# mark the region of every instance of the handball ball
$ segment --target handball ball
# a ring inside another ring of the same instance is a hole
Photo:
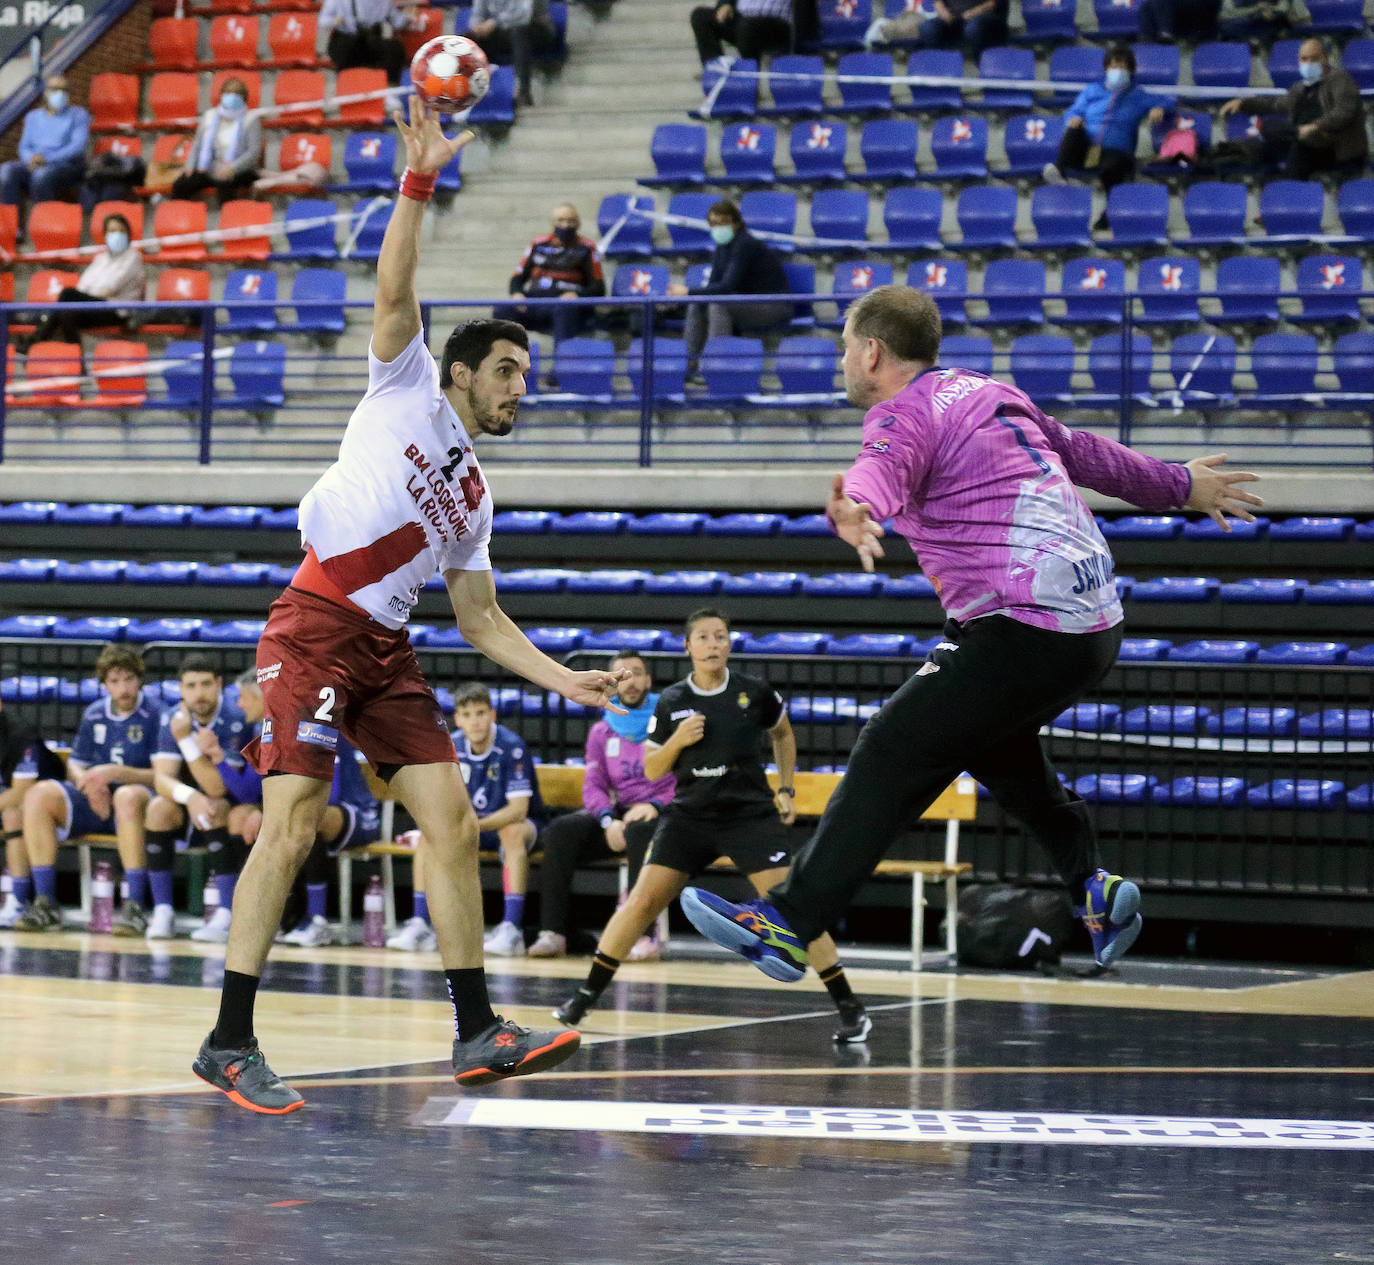
[[[418,49],[411,63],[411,78],[414,89],[427,104],[446,111],[460,111],[476,104],[487,92],[490,82],[490,72],[487,57],[481,48],[467,37],[447,35],[432,39]]]

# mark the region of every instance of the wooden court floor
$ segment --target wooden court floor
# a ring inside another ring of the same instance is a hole
[[[258,1033],[272,1064],[307,1096],[307,1109],[283,1119],[250,1116],[192,1078],[188,1066],[215,1013],[223,949],[181,941],[158,947],[75,933],[40,937],[0,934],[0,1265],[82,1261],[174,1265],[220,1262],[551,1262],[620,1263],[1078,1262],[1374,1262],[1374,973],[1130,961],[1100,981],[940,971],[851,970],[876,1022],[867,1047],[837,1049],[830,1037],[835,1013],[817,982],[778,986],[743,964],[691,959],[627,965],[585,1027],[582,1052],[555,1072],[464,1094],[447,1073],[452,1020],[436,958],[365,949],[275,950],[260,999]],[[540,1025],[586,971],[586,961],[489,963],[495,1008],[521,1022]]]

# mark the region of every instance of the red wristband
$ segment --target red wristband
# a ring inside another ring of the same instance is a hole
[[[437,183],[437,173],[416,173],[407,167],[403,174],[399,190],[401,195],[420,202],[429,202],[432,197]]]

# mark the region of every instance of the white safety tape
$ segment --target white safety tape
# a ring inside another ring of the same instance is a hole
[[[9,384],[5,388],[7,395],[29,394],[91,383],[106,379],[137,378],[164,373],[165,369],[197,364],[204,357],[198,357],[194,360],[177,358],[132,362],[77,375],[27,377],[23,380]],[[216,361],[232,356],[234,347],[213,349],[211,356]]]
[[[768,230],[757,230],[750,228],[750,235],[757,238],[801,246],[832,249],[859,250],[871,249],[874,244],[865,240],[823,238],[781,233]],[[626,213],[669,225],[706,229],[710,227],[708,221],[699,218],[646,210],[631,204]]]
[[[248,111],[248,116],[262,118],[324,109],[332,105],[345,105],[386,98],[394,94],[400,96],[407,94],[407,89],[399,87],[390,87],[366,92],[341,95],[310,101],[286,103],[279,105],[261,106]],[[203,116],[196,115],[169,119],[151,120],[145,123],[125,124],[118,125],[116,131],[124,133],[143,130],[198,126]]]

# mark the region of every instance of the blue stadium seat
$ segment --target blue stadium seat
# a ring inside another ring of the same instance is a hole
[[[612,297],[655,296],[666,296],[670,275],[667,265],[623,264],[617,268],[613,278],[611,291]]]
[[[539,627],[525,630],[528,638],[535,647],[551,655],[567,654],[578,649],[588,630],[574,627]]]
[[[700,358],[700,370],[705,380],[707,401],[718,404],[743,402],[750,396],[760,392],[763,363],[763,343],[759,338],[733,336],[715,336],[707,339]]]
[[[1353,77],[1362,91],[1374,88],[1374,39],[1361,38],[1348,41],[1341,52],[1341,67]]]
[[[740,210],[751,231],[755,233],[768,232],[789,235],[795,233],[797,205],[796,195],[790,191],[754,190],[744,194],[740,201]],[[785,243],[773,242],[774,249],[786,251],[787,247]]]
[[[677,339],[657,337],[653,340],[652,354],[653,366],[653,395],[655,399],[679,402],[683,399],[687,366],[685,345]],[[628,376],[635,396],[639,397],[643,391],[644,370],[643,363],[643,339],[636,338],[631,341],[626,364]]]
[[[124,641],[130,621],[126,618],[99,616],[58,620],[50,632],[55,639],[74,640]]]
[[[894,181],[911,181],[916,179],[916,153],[918,145],[918,128],[914,119],[873,119],[864,125],[860,139],[860,152],[864,165],[863,179],[887,182]]]
[[[1177,706],[1153,704],[1130,709],[1119,717],[1118,725],[1121,733],[1137,735],[1192,735],[1198,733],[1210,714],[1207,708],[1190,705]]]
[[[1045,265],[1041,260],[995,259],[987,264],[982,285],[982,295],[987,307],[987,316],[975,318],[972,324],[996,327],[1018,325],[1040,326],[1044,319],[1043,307],[1046,285]]]
[[[1361,178],[1347,181],[1340,188],[1337,199],[1337,207],[1344,233],[1364,241],[1374,241],[1374,179]]]
[[[872,10],[870,0],[821,0],[819,6],[820,42],[823,47],[829,49],[845,49],[862,47],[863,37],[872,20]]]
[[[498,512],[493,519],[493,530],[503,534],[542,534],[548,531],[553,517],[551,511],[535,510],[507,510]]]
[[[1185,520],[1179,515],[1126,515],[1116,518],[1103,520],[1098,524],[1102,534],[1107,541],[1120,540],[1174,540],[1181,535]]]
[[[1221,582],[1215,578],[1186,576],[1182,577],[1164,577],[1133,583],[1131,597],[1137,601],[1184,603],[1200,603],[1210,601],[1217,596]]]
[[[1344,798],[1345,788],[1342,782],[1330,779],[1301,779],[1281,778],[1262,785],[1249,787],[1246,793],[1246,803],[1256,808],[1305,810],[1303,811],[1326,810],[1339,806]]]
[[[842,723],[856,719],[858,714],[858,700],[852,697],[835,698],[815,696],[794,695],[788,699],[788,715],[795,724],[827,724]]]
[[[1244,778],[1235,776],[1184,776],[1165,784],[1158,784],[1153,788],[1152,797],[1154,802],[1164,805],[1190,807],[1233,806],[1240,803],[1245,790]]]
[[[807,514],[794,517],[784,518],[780,526],[779,535],[791,537],[827,537],[833,534],[825,515],[821,514]]]
[[[164,407],[188,411],[198,411],[201,405],[202,385],[203,349],[199,342],[186,340],[169,342],[164,350],[163,357],[165,367],[161,370],[165,393],[162,403]]]
[[[603,511],[597,510],[554,515],[549,522],[549,531],[555,535],[589,535],[604,536],[621,534],[630,516],[622,511]]]
[[[958,79],[964,77],[963,54],[956,49],[919,49],[909,55],[906,72],[908,76],[917,76]],[[962,92],[959,86],[926,86],[910,85],[910,105],[904,108],[919,113],[963,109]]]
[[[1278,257],[1238,255],[1222,259],[1217,266],[1215,286],[1220,295],[1220,320],[1227,323],[1272,324],[1279,320],[1278,294],[1281,282],[1281,265]]]
[[[689,595],[711,595],[718,592],[727,576],[725,572],[704,570],[700,571],[676,571],[650,575],[645,581],[643,591],[647,593]]]
[[[671,636],[661,630],[627,629],[622,628],[590,633],[583,638],[579,648],[584,651],[599,651],[616,652],[621,650],[647,652],[663,648],[664,639]],[[671,638],[674,648],[676,639]]]
[[[337,335],[343,333],[346,323],[344,307],[347,281],[344,273],[328,269],[305,268],[298,270],[293,279],[291,296],[296,318],[294,324],[279,326],[292,332]]]
[[[929,578],[920,572],[913,572],[900,576],[883,576],[883,597],[925,601],[935,597],[935,589]],[[918,650],[919,646],[914,645],[912,650]]]
[[[266,563],[235,562],[220,564],[201,563],[197,569],[196,583],[201,586],[224,587],[239,587],[254,586],[264,583],[267,569]]]
[[[1275,333],[1258,336],[1252,344],[1251,365],[1257,388],[1256,400],[1278,407],[1296,406],[1302,403],[1302,396],[1314,393],[1318,354],[1316,338],[1312,335]]]
[[[699,534],[706,515],[700,512],[659,512],[629,518],[626,523],[627,533],[634,535],[652,535],[683,536]]]
[[[1263,184],[1260,195],[1260,215],[1267,238],[1296,237],[1304,240],[1320,234],[1324,209],[1324,189],[1318,181],[1272,180]]]
[[[132,507],[121,503],[82,503],[78,504],[57,504],[53,510],[52,522],[62,525],[108,525],[121,521],[123,512]],[[3,507],[0,507],[0,521],[6,521],[3,517]]]
[[[953,248],[963,250],[987,250],[1013,247],[1017,245],[1014,229],[1017,209],[1017,195],[1015,189],[998,186],[970,185],[961,190],[957,204],[956,215],[962,234],[961,241]]]
[[[1288,518],[1275,520],[1271,523],[1270,532],[1271,539],[1278,541],[1322,542],[1349,540],[1355,528],[1355,519],[1344,516],[1294,516]]]
[[[1374,712],[1367,710],[1339,708],[1329,708],[1317,713],[1302,716],[1298,723],[1298,733],[1300,737],[1312,739],[1369,739],[1374,736]]]
[[[893,108],[892,85],[885,81],[893,76],[893,65],[890,53],[853,52],[841,57],[837,66],[838,86],[843,104],[841,108],[848,112],[889,114]]]
[[[397,150],[397,136],[391,133],[353,132],[345,138],[343,162],[347,179],[343,183],[330,186],[330,191],[340,193],[391,193],[396,183],[395,171]]]
[[[1112,188],[1107,201],[1107,212],[1112,229],[1111,245],[1116,246],[1164,245],[1168,242],[1169,192],[1163,185],[1136,183],[1122,183]]]
[[[609,403],[613,393],[614,347],[610,342],[588,338],[568,338],[554,347],[554,372],[559,384],[560,394],[598,403]]]
[[[1180,78],[1180,52],[1177,44],[1132,43],[1137,63],[1135,83],[1148,87],[1166,87],[1176,85]]]
[[[1290,665],[1334,666],[1344,662],[1349,649],[1346,643],[1327,641],[1283,642],[1263,649],[1257,654],[1257,662]]]
[[[940,351],[940,362],[942,366],[963,368],[991,376],[993,369],[993,348],[991,337],[975,335],[954,335],[943,339]]]
[[[1353,332],[1338,336],[1333,349],[1333,368],[1339,382],[1342,392],[1358,394],[1367,397],[1374,396],[1374,335],[1360,332]]]
[[[565,586],[566,592],[618,595],[636,593],[641,590],[648,573],[642,570],[626,569],[595,569],[583,572],[574,572],[567,577]]]
[[[316,199],[295,200],[287,206],[284,217],[284,228],[287,238],[287,250],[273,252],[273,258],[298,261],[333,260],[338,258],[336,235],[337,225],[331,219],[337,213],[333,201]]]
[[[268,567],[265,579],[266,583],[273,586],[284,586],[292,582],[297,570],[297,565],[285,565],[273,564]]]
[[[1193,50],[1191,68],[1194,84],[1199,86],[1244,89],[1249,85],[1251,70],[1251,51],[1249,45],[1241,42],[1204,42],[1196,45]]]
[[[76,561],[58,560],[53,577],[60,583],[89,583],[100,584],[119,583],[123,578],[127,563],[122,560],[84,560]]]
[[[735,184],[771,183],[774,178],[776,142],[776,130],[771,124],[749,121],[730,125],[722,130],[719,148],[719,156],[728,181]]]
[[[655,177],[639,179],[639,183],[649,186],[699,185],[705,183],[706,129],[701,124],[665,123],[655,127],[650,147],[650,155],[655,167]]]
[[[1348,808],[1354,811],[1370,812],[1374,810],[1374,783],[1347,789],[1345,802]]]
[[[880,261],[857,261],[837,264],[834,271],[833,284],[837,310],[836,320],[825,324],[838,328],[843,325],[846,311],[855,298],[875,288],[891,284],[893,280],[893,271],[891,263]]]
[[[1359,540],[1366,541],[1374,540],[1374,519],[1368,519],[1356,524],[1354,534],[1355,538]]]
[[[1338,579],[1309,584],[1304,593],[1304,601],[1310,605],[1374,605],[1374,579]]]
[[[910,264],[906,280],[908,285],[923,290],[933,298],[945,325],[966,323],[965,296],[968,290],[967,265],[964,261],[946,257],[932,260],[914,261]]]
[[[1081,84],[1101,82],[1104,72],[1104,50],[1071,42],[1059,45],[1052,49],[1048,64],[1048,77],[1051,82],[1073,85],[1055,93],[1053,100],[1060,105],[1068,105],[1078,96]],[[1070,22],[1072,21],[1072,4],[1065,4]]]
[[[348,237],[340,252],[341,257],[358,260],[375,261],[379,256],[382,242],[394,205],[394,199],[376,197],[361,199],[356,203],[349,221]]]
[[[1201,181],[1190,185],[1184,196],[1183,211],[1189,230],[1186,236],[1174,239],[1177,244],[1195,246],[1236,244],[1245,240],[1246,190],[1243,184],[1212,181]]]
[[[912,639],[909,635],[890,633],[859,633],[840,637],[832,637],[827,641],[825,651],[828,655],[848,657],[899,657],[910,653]]]
[[[834,188],[818,190],[812,197],[809,210],[811,235],[828,242],[855,243],[857,249],[866,244],[869,203],[867,191]],[[829,253],[837,248],[818,247],[810,248]]]
[[[529,568],[502,572],[499,588],[514,592],[530,592],[547,594],[563,592],[570,577],[575,573],[566,569],[548,568]]]
[[[1071,393],[1071,382],[1074,366],[1074,347],[1071,339],[1055,335],[1031,334],[1014,338],[1011,344],[1010,361],[1011,374],[1016,386],[1034,399],[1047,400],[1067,396]]]
[[[1121,709],[1116,703],[1078,703],[1061,714],[1052,722],[1053,727],[1095,733],[1116,731]]]
[[[1123,639],[1118,655],[1118,661],[1135,662],[1153,662],[1165,659],[1173,644],[1166,639],[1150,638],[1128,638]]]
[[[24,501],[0,507],[0,523],[45,523],[53,520],[58,505],[53,502]]]
[[[988,123],[984,118],[948,116],[936,121],[931,134],[931,150],[936,169],[923,178],[935,180],[985,179],[987,175]]]
[[[791,173],[776,177],[782,184],[825,184],[845,180],[845,151],[849,144],[849,129],[842,123],[829,118],[820,118],[794,126],[787,148],[794,169]]]
[[[459,192],[462,186],[461,164],[462,160],[461,150],[442,168],[438,174],[436,182],[436,190],[451,194]]]
[[[1033,244],[1036,249],[1058,249],[1084,247],[1093,243],[1090,225],[1092,209],[1092,190],[1082,185],[1041,185],[1034,189],[1031,202],[1031,220],[1037,236]]]
[[[649,255],[653,252],[652,237],[654,221],[646,216],[631,214],[632,209],[654,211],[654,199],[648,195],[628,194],[612,194],[603,197],[598,210],[597,221],[598,233],[603,240],[614,227],[615,235],[604,247],[602,253],[608,258],[617,258]]]
[[[726,577],[721,586],[721,593],[733,595],[762,596],[790,596],[799,592],[802,578],[797,572],[750,572]]]
[[[34,559],[22,558],[11,560],[0,561],[0,581],[26,583],[45,582],[52,578],[57,564],[55,559]]]
[[[470,125],[512,125],[515,120],[515,76],[514,67],[510,65],[492,65],[487,93],[471,108],[466,121]]]
[[[285,403],[284,380],[286,365],[286,350],[283,344],[262,341],[234,345],[229,360],[229,376],[234,390],[228,395],[217,394],[215,400],[217,407],[257,412],[279,408]]]
[[[1165,657],[1171,661],[1231,664],[1252,662],[1259,649],[1258,642],[1238,639],[1202,639],[1171,647]]]
[[[1298,39],[1284,39],[1275,41],[1271,47],[1267,62],[1267,67],[1274,86],[1285,91],[1298,81],[1298,52],[1302,41]]]
[[[191,508],[187,524],[192,527],[200,527],[234,529],[252,529],[258,525],[265,511],[262,507],[237,505],[221,505],[202,507],[196,506]]]
[[[125,570],[125,582],[131,584],[154,585],[188,585],[194,582],[199,564],[194,562],[167,561],[148,563],[129,562]]]
[[[709,118],[751,118],[757,113],[758,82],[757,73],[759,68],[756,60],[741,58],[732,64],[726,79],[709,110]],[[703,70],[701,84],[703,96],[710,96],[722,76],[722,72],[714,66]]]
[[[143,643],[158,641],[183,642],[197,641],[205,621],[198,619],[176,618],[158,618],[154,619],[130,621],[126,630],[126,636],[129,641]]]
[[[1142,260],[1139,267],[1137,285],[1139,320],[1149,324],[1196,324],[1200,318],[1197,296],[1200,286],[1200,263],[1195,257],[1159,257]]]
[[[939,189],[900,186],[888,190],[884,200],[883,219],[889,241],[881,248],[905,253],[915,250],[941,250],[940,228],[943,211],[943,200]]]
[[[1122,260],[1102,258],[1080,258],[1065,262],[1062,269],[1059,296],[1064,305],[1064,314],[1059,323],[1073,325],[1121,324],[1122,318],[1123,298],[1125,290],[1125,269]]]
[[[780,341],[774,359],[774,366],[783,393],[790,395],[834,395],[837,358],[836,347],[830,339],[812,336],[794,336]]]
[[[1219,596],[1223,602],[1246,604],[1281,605],[1296,603],[1301,597],[1307,583],[1304,579],[1275,577],[1252,577],[1220,585]]]
[[[845,572],[806,577],[802,584],[803,595],[814,597],[864,598],[877,596],[882,590],[883,576],[860,572]]]
[[[1000,175],[1038,177],[1046,163],[1055,161],[1065,126],[1062,117],[1038,114],[1016,115],[1008,119],[1004,131],[1004,147],[1007,158],[1007,167],[994,173]]]
[[[1135,773],[1095,773],[1082,776],[1074,781],[1073,788],[1077,794],[1090,803],[1113,803],[1136,804],[1144,803],[1152,794],[1156,780],[1153,776]]]
[[[1089,347],[1088,368],[1095,393],[1118,399],[1127,388],[1125,353],[1126,343],[1122,332],[1115,331],[1094,337]],[[1130,352],[1129,393],[1137,398],[1149,394],[1153,354],[1153,345],[1149,337],[1143,333],[1137,332],[1131,335]]]
[[[1350,666],[1374,667],[1374,642],[1357,649],[1353,647],[1347,657],[1346,663]]]
[[[757,513],[739,512],[707,517],[703,525],[703,532],[706,536],[745,538],[771,537],[777,534],[783,517],[776,513]]]
[[[277,296],[277,277],[275,271],[239,269],[231,271],[225,278],[223,297],[228,304],[222,317],[217,317],[218,329],[233,333],[271,331],[276,328],[277,318],[275,303]]]
[[[1359,292],[1362,288],[1362,268],[1360,259],[1353,256],[1313,255],[1298,261],[1297,288],[1302,297],[1302,312],[1288,316],[1293,323],[1325,324],[1345,321],[1360,322]]]
[[[1019,42],[1034,43],[1057,43],[1061,41],[1075,41],[1078,36],[1075,20],[1075,4],[1070,0],[1024,0],[1021,8],[1025,31],[1013,37]]]
[[[741,648],[741,653],[750,654],[814,655],[823,653],[828,639],[827,634],[816,632],[776,632],[757,636],[747,635]]]
[[[815,264],[802,260],[784,260],[783,269],[787,280],[789,293],[800,295],[810,295],[816,293]],[[816,324],[812,304],[800,302],[794,305],[794,315],[787,328],[792,331],[799,331],[813,328]]]
[[[1232,531],[1226,532],[1209,518],[1191,520],[1184,526],[1184,537],[1191,540],[1231,540],[1256,539],[1267,534],[1269,524],[1267,519],[1259,517],[1253,522],[1244,522],[1233,519],[1228,521]]]
[[[201,643],[256,644],[260,638],[265,627],[265,621],[241,620],[234,620],[216,624],[207,624],[202,627],[200,637]]]
[[[986,79],[1017,79],[1032,83],[1036,77],[1034,52],[1029,49],[1002,46],[985,49],[979,57],[978,77]],[[984,89],[981,103],[983,109],[1030,110],[1033,104],[1032,93],[1006,89]]]
[[[1236,364],[1236,346],[1234,338],[1224,335],[1185,334],[1174,338],[1170,351],[1170,370],[1176,389],[1183,399],[1197,403],[1232,396]],[[1249,524],[1233,523],[1233,529],[1250,528]],[[1207,518],[1206,523],[1219,532],[1212,520]]]
[[[1276,707],[1234,707],[1223,710],[1220,714],[1207,717],[1204,728],[1208,734],[1232,737],[1290,737],[1296,730],[1297,714],[1293,707],[1280,706]]]
[[[1097,24],[1096,39],[1123,40],[1134,43],[1138,33],[1140,12],[1138,0],[1092,0]]]
[[[457,628],[443,628],[430,631],[426,638],[425,644],[427,648],[467,648],[469,644]],[[436,697],[440,703],[441,709],[448,713],[452,707],[451,701],[446,703],[438,689],[435,689]],[[202,637],[203,641],[205,637],[204,631]],[[500,708],[498,703],[498,713]]]
[[[819,115],[823,110],[822,100],[824,63],[821,57],[810,55],[787,55],[773,58],[770,63],[768,83],[773,105],[757,112],[766,116]],[[797,79],[784,76],[802,76]]]

